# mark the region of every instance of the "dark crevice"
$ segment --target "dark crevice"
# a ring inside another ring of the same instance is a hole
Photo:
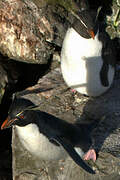
[[[0,62],[1,70],[2,68],[5,72],[4,75],[1,71],[1,78],[7,79],[7,82],[3,82],[6,84],[5,87],[5,91],[1,101],[0,108],[0,127],[6,118],[7,117],[9,108],[12,102],[13,93],[21,91],[31,86],[34,86],[40,78],[44,75],[50,70],[51,62],[51,58],[49,59],[47,64],[30,64],[23,62],[16,61],[7,57],[6,57],[1,54],[0,55]],[[0,149],[1,154],[0,161],[0,178],[2,177],[6,179],[7,180],[11,180],[12,178],[12,157],[11,159],[12,153],[11,144],[12,130],[10,129],[5,129],[7,130],[0,131],[0,140],[1,144]],[[4,156],[4,160],[2,162],[1,160]],[[4,161],[6,162],[3,168]],[[5,76],[7,77],[2,77]],[[6,151],[6,155],[5,153]]]

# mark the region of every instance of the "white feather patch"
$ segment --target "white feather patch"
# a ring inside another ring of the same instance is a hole
[[[114,69],[110,64],[109,66],[109,70],[108,75],[109,85],[108,87],[104,87],[101,83],[100,78],[100,72],[103,62],[102,57],[101,59],[102,44],[98,39],[98,32],[94,39],[86,39],[82,37],[72,28],[71,28],[67,31],[63,44],[61,54],[61,68],[63,76],[64,79],[68,86],[74,89],[83,94],[85,94],[89,96],[98,96],[105,92],[110,86],[113,80],[114,74]]]
[[[17,133],[22,144],[30,153],[39,158],[43,160],[58,160],[63,158],[66,157],[67,153],[65,151],[62,147],[63,146],[56,146],[49,141],[44,135],[40,133],[38,127],[34,124],[30,124],[23,127],[15,126],[17,130]]]

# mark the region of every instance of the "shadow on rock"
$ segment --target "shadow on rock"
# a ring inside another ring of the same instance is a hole
[[[96,150],[98,152],[100,151],[109,152],[114,155],[118,157],[120,157],[119,155],[120,149],[120,94],[119,96],[120,88],[120,80],[115,80],[110,90],[101,96],[96,98],[89,98],[85,103],[82,114],[80,118],[86,120],[86,119],[98,122],[97,127],[93,130],[92,134],[93,142],[93,146]],[[76,115],[78,115],[78,107],[75,111]]]

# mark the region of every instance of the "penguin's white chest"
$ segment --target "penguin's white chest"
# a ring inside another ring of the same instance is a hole
[[[82,37],[72,28],[69,28],[64,39],[61,54],[61,68],[63,76],[64,79],[67,84],[67,85],[81,93],[90,96],[98,96],[105,92],[110,86],[113,80],[114,74],[114,69],[113,67],[109,65],[109,70],[108,75],[109,85],[108,87],[104,87],[101,83],[100,76],[100,71],[102,67],[103,63],[102,57],[101,56],[102,48],[102,44],[98,39],[98,33],[95,37],[95,39],[86,39]]]
[[[61,146],[57,146],[51,143],[50,142],[43,134],[39,133],[39,131],[38,127],[34,124],[30,124],[23,127],[15,126],[17,131],[17,133],[22,144],[29,152],[38,158],[42,159],[43,160],[58,160],[64,158],[66,156],[66,152],[64,150]]]

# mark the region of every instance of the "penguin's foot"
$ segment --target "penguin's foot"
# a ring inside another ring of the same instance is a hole
[[[71,91],[74,95],[77,91],[75,89],[71,89]]]
[[[90,149],[84,156],[83,159],[85,160],[89,160],[92,159],[95,163],[96,159],[96,153],[94,149]]]

